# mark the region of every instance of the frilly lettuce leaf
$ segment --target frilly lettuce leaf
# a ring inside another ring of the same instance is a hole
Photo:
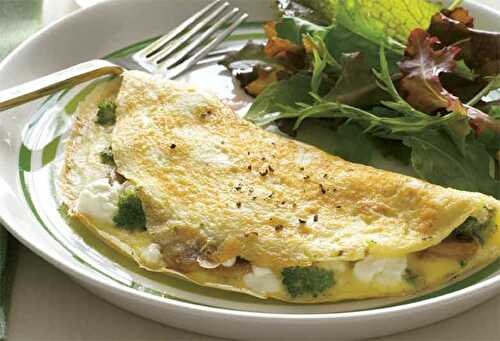
[[[447,46],[441,49],[435,49],[439,42],[438,37],[432,37],[425,31],[419,28],[412,31],[409,38],[407,47],[405,51],[406,59],[399,63],[403,76],[400,82],[400,88],[404,95],[405,100],[413,107],[423,112],[431,113],[441,109],[461,114],[469,119],[469,123],[478,135],[489,129],[500,133],[500,123],[478,109],[463,103],[459,99],[444,88],[439,78],[439,74],[443,72],[451,72],[456,66],[455,59],[460,51],[458,46]],[[466,129],[461,129],[463,137],[469,133]],[[491,84],[495,85],[496,81],[492,80]]]
[[[432,16],[431,23],[428,31],[432,36],[436,36],[445,45],[457,44],[462,50],[460,57],[464,59],[465,63],[476,72],[484,76],[492,76],[500,74],[500,32],[496,32],[477,30],[473,28],[473,18],[469,16],[467,10],[461,8],[457,8],[452,11],[445,10]]]
[[[390,37],[402,43],[405,42],[410,32],[417,27],[428,28],[430,17],[442,9],[442,4],[423,0],[386,0],[382,1],[366,0],[302,0],[298,2],[314,9],[323,16],[331,20],[377,44],[388,42],[386,37]]]
[[[403,74],[403,78],[400,82],[400,88],[403,92],[408,103],[417,109],[424,112],[433,112],[441,108],[447,108],[457,98],[450,93],[443,87],[439,78],[440,73],[445,72],[449,73],[455,68],[456,64],[455,58],[460,51],[460,47],[448,46],[439,50],[434,49],[440,41],[435,37],[430,37],[428,33],[422,29],[416,28],[410,35],[405,53],[407,58],[398,64]]]

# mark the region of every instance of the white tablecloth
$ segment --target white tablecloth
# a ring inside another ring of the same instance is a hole
[[[51,340],[201,340],[205,341],[218,339],[179,330],[149,321],[110,305],[79,286],[68,277],[21,245],[18,250],[18,261],[13,291],[8,337],[8,341]],[[495,298],[465,313],[427,327],[379,339],[388,341],[403,340],[451,340],[456,341],[485,340],[500,340],[500,295]],[[45,0],[44,9],[44,23],[46,24],[76,9],[72,0]],[[500,9],[500,0],[482,0],[486,3]]]

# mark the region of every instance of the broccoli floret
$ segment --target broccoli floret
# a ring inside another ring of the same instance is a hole
[[[452,232],[452,236],[460,240],[470,241],[475,240],[479,241],[482,246],[492,234],[493,235],[496,230],[496,225],[493,220],[493,212],[491,211],[488,218],[485,222],[481,223],[474,217],[469,217],[458,227]]]
[[[335,284],[333,271],[322,269],[315,266],[309,266],[307,267],[290,267],[282,269],[282,282],[285,286],[292,297],[296,297],[306,295],[311,295],[316,298],[321,293],[333,286]]]
[[[406,269],[404,275],[403,274],[403,279],[409,284],[413,286],[417,286],[418,276],[419,275],[409,269]]]
[[[108,148],[104,150],[99,153],[101,163],[106,164],[112,166],[116,166],[111,148],[109,146]]]
[[[146,229],[146,219],[144,210],[140,199],[137,194],[134,190],[128,189],[121,193],[119,197],[118,204],[118,211],[113,218],[115,225],[123,228],[130,229]]]
[[[98,109],[96,123],[100,124],[101,125],[111,125],[115,123],[116,121],[116,104],[110,101],[105,100],[105,101],[100,102],[98,105]]]

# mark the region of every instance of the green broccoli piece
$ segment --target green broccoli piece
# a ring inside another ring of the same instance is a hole
[[[112,166],[116,166],[111,148],[112,147],[108,147],[108,148],[104,150],[99,153],[101,163],[106,164]]]
[[[98,109],[96,123],[102,125],[111,125],[115,123],[116,121],[116,104],[113,102],[105,100],[105,101],[100,102],[98,105]]]
[[[114,225],[127,229],[146,229],[146,219],[144,210],[140,199],[137,194],[134,190],[128,189],[121,193],[118,200],[118,211],[113,218]]]
[[[477,240],[482,246],[492,234],[493,235],[496,230],[496,225],[493,220],[494,213],[490,210],[489,217],[485,222],[481,223],[474,217],[469,217],[458,227],[453,231],[451,235],[456,238],[460,240],[470,241]]]
[[[418,276],[419,275],[409,269],[406,269],[404,275],[403,274],[403,279],[409,284],[413,286],[417,286]]]
[[[290,267],[282,269],[282,282],[287,289],[291,297],[296,297],[306,295],[311,295],[316,298],[321,293],[333,286],[335,284],[333,271],[322,269],[315,266],[309,266],[307,267]]]

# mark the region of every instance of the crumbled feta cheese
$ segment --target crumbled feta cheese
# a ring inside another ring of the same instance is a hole
[[[233,257],[227,260],[222,263],[222,266],[227,267],[232,267],[236,262],[236,257]]]
[[[271,269],[267,268],[259,267],[252,265],[252,272],[247,274],[243,278],[244,282],[250,289],[262,294],[277,292],[281,289],[281,285],[280,281],[277,276],[273,273]]]
[[[117,204],[119,195],[123,188],[120,184],[116,183],[110,184],[108,179],[103,178],[92,182],[86,185],[79,195],[77,206],[77,210],[79,213],[87,215],[98,221],[113,224],[113,217],[117,211]]]
[[[141,258],[145,261],[146,264],[151,265],[159,265],[161,262],[162,258],[161,249],[160,245],[156,243],[153,243],[143,250],[141,254]]]
[[[353,271],[356,278],[364,282],[370,282],[372,281],[387,285],[396,284],[400,282],[407,266],[407,261],[406,257],[401,257],[389,258],[369,256],[362,260],[355,263]]]
[[[210,260],[203,256],[198,256],[197,259],[198,265],[203,268],[208,269],[214,269],[218,267],[221,264]]]
[[[227,260],[224,262],[220,263],[212,261],[204,257],[198,257],[197,260],[198,264],[203,268],[208,269],[213,269],[218,267],[221,265],[225,267],[232,267],[236,262],[236,257],[231,258]]]

